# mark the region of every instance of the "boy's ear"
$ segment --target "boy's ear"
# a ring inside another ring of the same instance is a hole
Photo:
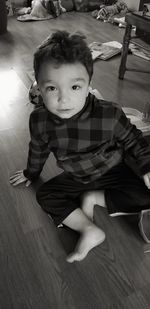
[[[89,93],[92,93],[93,89],[92,88],[92,84],[90,83],[88,88],[87,95],[87,97]]]

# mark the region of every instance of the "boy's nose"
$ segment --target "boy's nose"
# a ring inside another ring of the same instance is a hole
[[[66,91],[62,91],[64,92],[60,92],[59,95],[58,100],[61,104],[65,105],[67,102],[67,95]]]

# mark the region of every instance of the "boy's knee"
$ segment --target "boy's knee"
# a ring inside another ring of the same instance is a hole
[[[85,192],[82,197],[82,207],[86,206],[84,205],[89,205],[96,204],[95,191],[87,191],[89,192]]]
[[[106,203],[105,205],[105,200],[104,191],[100,190],[97,190],[93,191],[85,192],[82,198],[82,210],[87,209],[87,208],[93,206],[91,205],[96,205],[96,204],[101,206],[104,207],[105,207]]]

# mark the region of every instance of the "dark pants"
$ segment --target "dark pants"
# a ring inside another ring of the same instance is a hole
[[[37,200],[45,212],[49,213],[57,227],[71,212],[80,207],[81,198],[83,194],[87,191],[96,190],[104,190],[106,203],[109,215],[118,212],[125,212],[129,213],[140,212],[141,210],[150,208],[150,192],[145,185],[143,179],[137,176],[128,166],[122,163],[113,168],[108,172],[95,181],[85,184],[79,182],[73,179],[64,173],[57,176],[47,182],[43,184],[37,193]]]

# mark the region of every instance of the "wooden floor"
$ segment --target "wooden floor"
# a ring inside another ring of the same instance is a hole
[[[97,41],[103,42],[113,40],[122,41],[124,30],[112,25],[94,20],[89,14],[73,13],[67,13],[53,20],[37,22],[21,23],[14,18],[8,18],[8,33],[0,37],[0,299],[0,309],[146,309],[150,309],[150,253],[144,252],[150,249],[150,245],[145,244],[139,234],[136,216],[116,218],[110,218],[104,209],[95,208],[95,220],[100,227],[105,230],[107,238],[103,244],[93,249],[83,261],[70,264],[66,262],[66,256],[73,248],[79,236],[67,229],[56,229],[48,217],[37,204],[35,197],[35,192],[40,183],[60,172],[57,168],[53,156],[50,157],[45,166],[39,181],[29,188],[22,186],[14,188],[9,184],[9,176],[16,170],[25,168],[29,138],[28,125],[28,118],[33,108],[28,102],[28,89],[33,79],[32,59],[36,46],[50,33],[55,29],[78,30],[82,31],[87,37],[88,42]],[[106,62],[98,60],[95,64],[95,70],[93,82],[93,87],[99,89],[104,98],[118,102],[123,106],[138,108],[142,111],[144,104],[150,100],[150,79],[147,74],[126,73],[124,81],[118,81],[118,69],[120,61],[120,55]],[[149,66],[149,62],[130,55],[129,64],[140,68]]]

